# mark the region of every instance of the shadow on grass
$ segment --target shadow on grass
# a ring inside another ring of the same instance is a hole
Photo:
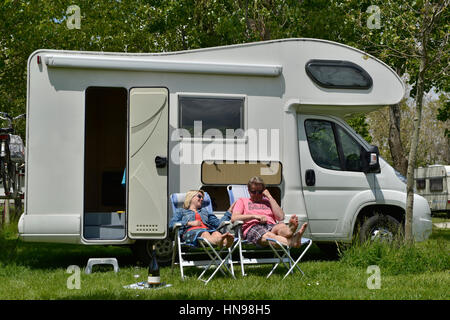
[[[114,257],[118,259],[119,267],[135,266],[139,264],[132,252],[130,246],[93,246],[55,243],[46,243],[24,242],[18,239],[17,232],[13,226],[5,230],[0,230],[0,264],[7,265],[12,264],[29,267],[33,269],[52,269],[65,268],[70,265],[86,266],[87,262],[89,258],[94,258]],[[317,246],[313,245],[305,255],[301,261],[308,261],[327,260],[327,258]],[[296,258],[301,254],[302,249],[291,249],[292,256]],[[265,256],[261,252],[258,256]],[[238,258],[237,252],[234,258]],[[199,259],[205,258],[200,255]]]
[[[120,247],[92,246],[64,244],[42,243],[34,243],[24,242],[18,239],[0,239],[0,263],[5,265],[10,264],[25,266],[35,269],[51,269],[66,268],[70,265],[86,266],[88,259],[93,257],[97,258],[114,257],[118,259],[120,266],[132,266],[136,265],[136,260],[129,247],[124,246]]]

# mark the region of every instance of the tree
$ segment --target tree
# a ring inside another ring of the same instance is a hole
[[[438,163],[450,163],[450,139],[444,135],[445,127],[448,127],[450,120],[446,122],[436,121],[436,117],[446,98],[445,94],[437,99],[433,94],[427,94],[424,100],[424,104],[419,142],[416,162],[418,166],[425,166]],[[367,120],[370,128],[369,130],[370,134],[373,138],[373,143],[379,146],[381,156],[390,163],[392,161],[389,143],[389,138],[386,134],[389,129],[389,113],[391,108],[388,106],[379,110],[373,112],[367,115]],[[401,137],[402,141],[405,141],[404,147],[406,155],[409,152],[411,144],[410,138],[413,131],[413,123],[411,120],[414,116],[415,104],[413,98],[404,99],[399,105],[401,123],[399,124]]]
[[[422,7],[415,13],[420,13],[419,18],[415,21],[420,30],[416,33],[412,34],[417,45],[411,53],[415,56],[414,61],[419,64],[418,73],[416,77],[416,86],[415,101],[416,105],[414,121],[414,128],[409,156],[407,176],[407,200],[406,215],[405,236],[407,241],[413,241],[412,226],[413,221],[414,185],[414,168],[416,160],[418,142],[421,123],[424,91],[429,87],[436,75],[431,73],[436,70],[434,66],[444,62],[443,72],[439,72],[438,77],[441,73],[445,76],[449,65],[448,61],[449,43],[448,41],[449,33],[444,34],[440,33],[443,28],[449,28],[448,21],[448,10],[449,1],[445,0],[435,3],[425,0]]]
[[[361,28],[361,43],[365,50],[374,54],[393,67],[399,74],[409,74],[409,82],[412,86],[411,93],[415,101],[414,129],[411,138],[411,145],[408,158],[407,177],[407,199],[405,237],[408,242],[413,240],[412,230],[413,204],[414,199],[413,186],[414,167],[416,163],[417,151],[422,114],[424,93],[434,88],[438,91],[448,92],[449,86],[448,72],[449,68],[449,15],[448,10],[449,0],[419,0],[411,3],[397,0],[389,0],[385,1],[377,0],[368,2],[364,1],[359,5],[352,0],[345,3],[345,6],[353,8],[360,6],[367,8],[375,6],[379,9],[379,25],[374,28]],[[361,26],[372,17],[374,13],[368,9],[369,12],[360,14],[354,11],[351,19]],[[395,116],[400,114],[397,109],[392,112],[394,124],[400,122]]]

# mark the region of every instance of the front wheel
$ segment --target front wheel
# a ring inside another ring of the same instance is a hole
[[[132,248],[133,252],[138,260],[145,265],[149,264],[152,258],[152,247],[155,243],[156,258],[159,265],[164,266],[170,265],[172,261],[173,245],[172,241],[169,239],[164,239],[160,240],[137,240],[134,244]]]
[[[403,236],[402,224],[390,215],[376,214],[366,220],[365,220],[361,227],[359,234],[360,239],[361,243],[368,241],[378,241],[391,243],[397,238]]]

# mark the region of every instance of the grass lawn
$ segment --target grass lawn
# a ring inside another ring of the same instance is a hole
[[[394,248],[387,246],[357,246],[344,251],[340,260],[327,260],[317,247],[313,246],[305,257],[301,267],[307,276],[303,277],[298,272],[282,281],[282,268],[268,280],[264,277],[271,269],[271,265],[246,267],[247,278],[240,276],[240,268],[236,267],[237,279],[235,280],[218,275],[206,286],[195,278],[201,273],[199,269],[191,268],[187,270],[188,279],[181,281],[178,267],[172,271],[170,267],[161,268],[161,279],[173,287],[157,290],[138,290],[124,289],[123,286],[146,280],[147,270],[145,266],[137,266],[131,251],[125,247],[108,247],[35,243],[27,243],[17,240],[16,228],[10,227],[0,232],[0,299],[164,299],[213,300],[234,299],[238,300],[339,299],[449,299],[450,275],[450,230],[434,229],[433,234],[428,241],[416,244],[411,248]],[[92,274],[86,275],[84,271],[87,261],[90,257],[117,257],[121,271],[114,273],[111,267],[97,266]],[[367,281],[371,274],[366,273],[368,265],[379,265],[381,278],[381,289],[368,290]],[[69,265],[78,265],[80,269],[80,289],[67,289],[67,280],[73,275],[66,272]]]

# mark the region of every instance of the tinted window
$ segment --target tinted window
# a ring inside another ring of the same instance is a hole
[[[361,146],[346,132],[340,127],[336,125],[339,138],[341,143],[345,166],[345,170],[350,171],[363,171],[363,165],[361,155]]]
[[[346,131],[338,125],[328,121],[320,120],[314,120],[310,119],[305,121],[305,128],[309,147],[312,158],[316,164],[324,168],[335,170],[355,171],[360,172],[364,171],[363,147]]]
[[[317,84],[322,87],[329,88],[354,89],[369,89],[372,85],[372,80],[369,74],[359,66],[349,61],[329,60],[311,60],[305,66],[308,76]]]
[[[218,129],[222,134],[225,139],[226,133],[226,129],[231,129],[235,130],[239,129],[243,129],[244,98],[214,98],[192,97],[179,97],[180,119],[180,127],[189,131],[192,137],[194,136],[194,121],[202,121],[202,135],[209,129]]]
[[[341,169],[338,153],[333,131],[332,125],[330,122],[318,120],[307,120],[305,123],[306,134],[311,155],[315,163],[320,166],[328,169],[339,170]]]
[[[441,178],[430,178],[430,191],[435,191],[440,192],[438,191],[443,191],[443,179]]]

